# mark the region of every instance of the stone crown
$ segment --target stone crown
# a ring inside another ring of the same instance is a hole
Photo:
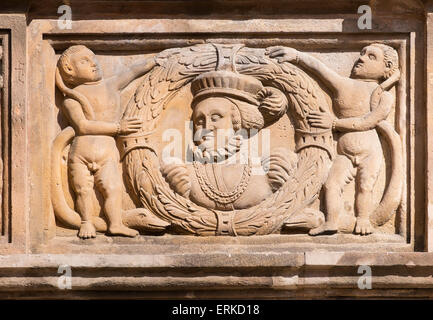
[[[258,92],[263,89],[262,83],[258,80],[250,76],[239,74],[231,71],[221,70],[219,71],[213,71],[202,74],[193,81],[191,85],[191,89],[194,99],[207,97],[208,96],[216,96],[221,95],[230,96],[258,105],[257,96]]]

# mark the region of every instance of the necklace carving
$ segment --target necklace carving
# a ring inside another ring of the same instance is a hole
[[[251,167],[250,163],[244,166],[241,179],[239,183],[232,191],[228,192],[224,192],[217,189],[209,180],[206,174],[204,165],[200,162],[194,161],[193,164],[198,181],[202,191],[204,192],[207,197],[217,203],[222,204],[230,204],[234,202],[241,196],[248,186],[251,174]]]

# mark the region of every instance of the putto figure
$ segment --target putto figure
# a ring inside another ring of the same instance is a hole
[[[155,64],[154,59],[148,59],[144,63],[130,67],[127,71],[107,79],[103,79],[99,65],[94,53],[83,45],[69,47],[60,57],[56,73],[56,84],[65,96],[62,110],[69,120],[76,133],[70,150],[68,167],[70,173],[72,186],[76,194],[76,205],[81,218],[81,224],[78,236],[83,239],[95,237],[96,231],[92,218],[93,208],[92,195],[95,183],[105,199],[103,208],[108,221],[107,226],[107,234],[134,237],[138,235],[138,231],[127,227],[122,222],[122,178],[119,171],[119,154],[114,137],[120,134],[124,135],[136,132],[141,128],[142,122],[139,118],[131,118],[121,120],[120,93],[130,82],[152,69]]]
[[[371,201],[373,194],[373,189],[379,175],[383,152],[376,128],[386,130],[384,121],[388,116],[393,107],[395,100],[392,94],[386,90],[393,86],[400,78],[398,55],[395,49],[387,45],[375,43],[362,49],[359,59],[354,64],[350,78],[341,76],[314,57],[291,48],[279,47],[268,48],[268,53],[271,58],[276,58],[279,63],[286,62],[294,63],[316,74],[331,91],[333,96],[333,105],[336,117],[327,112],[311,112],[307,118],[311,126],[341,132],[337,145],[338,155],[334,161],[327,180],[324,186],[325,192],[325,203],[327,211],[326,223],[309,231],[311,235],[330,234],[339,231],[339,217],[344,210],[342,197],[343,187],[355,178],[357,183],[357,190],[355,198],[356,217],[355,233],[365,235],[373,232],[371,216],[375,209],[375,204]],[[401,184],[395,179],[390,182],[391,197],[398,198],[400,194]],[[396,208],[386,208],[391,212]],[[400,141],[393,141],[397,146]],[[401,168],[394,168],[397,172]]]

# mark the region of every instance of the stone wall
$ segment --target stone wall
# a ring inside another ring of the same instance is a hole
[[[433,121],[431,110],[432,3],[427,0],[404,0],[370,1],[371,27],[363,28],[369,16],[358,9],[367,2],[354,0],[316,1],[249,0],[241,1],[54,1],[10,1],[0,4],[0,276],[0,298],[34,297],[103,298],[123,296],[153,298],[241,298],[432,297],[433,243],[431,169],[433,146],[430,140]],[[59,282],[65,270],[70,270],[72,287],[63,291]],[[366,265],[371,273],[371,289],[359,288]]]

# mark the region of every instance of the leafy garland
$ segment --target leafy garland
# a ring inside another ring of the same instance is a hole
[[[270,197],[253,207],[236,211],[233,220],[233,227],[237,235],[247,236],[268,234],[278,232],[284,221],[313,202],[317,197],[327,176],[331,163],[330,156],[326,150],[316,146],[311,145],[298,151],[297,172],[278,190]],[[172,191],[159,172],[159,160],[155,152],[150,148],[134,148],[124,157],[124,166],[127,180],[132,190],[144,206],[160,218],[171,223],[175,233],[209,236],[216,234],[219,211],[202,207]],[[145,122],[143,127],[150,132],[156,126],[159,117],[167,104],[181,88],[191,82],[195,77],[204,72],[215,70],[217,57],[214,47],[208,43],[191,47],[165,50],[156,56],[159,65],[144,77],[133,98],[128,104],[124,116],[133,116],[142,118]],[[251,75],[262,81],[264,85],[276,87],[285,93],[289,101],[289,112],[294,115],[294,125],[301,139],[305,132],[316,133],[316,129],[309,126],[305,116],[311,111],[319,111],[319,107],[327,108],[327,104],[320,88],[304,71],[289,63],[279,64],[265,55],[265,49],[256,49],[243,47],[234,58],[238,73]]]

